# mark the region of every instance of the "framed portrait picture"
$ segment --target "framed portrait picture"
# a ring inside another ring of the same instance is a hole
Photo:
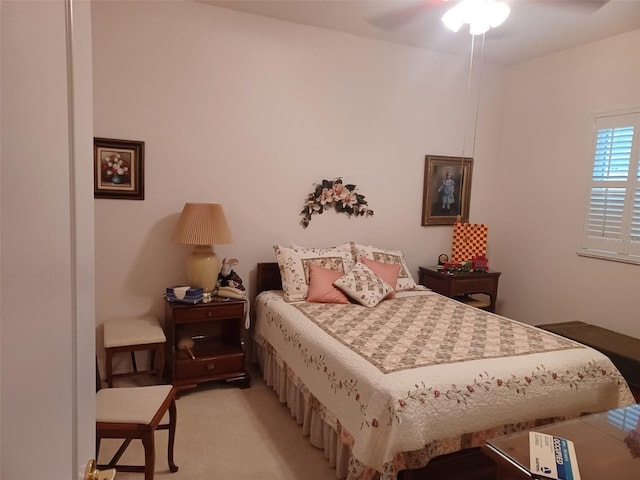
[[[422,226],[437,225],[452,225],[457,221],[468,222],[472,175],[473,159],[468,157],[457,157],[426,155],[425,162],[422,215]]]
[[[144,142],[127,140],[100,138],[94,136],[94,198],[128,199],[137,200],[144,200]]]

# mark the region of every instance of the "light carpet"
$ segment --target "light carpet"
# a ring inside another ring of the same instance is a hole
[[[250,365],[249,370],[252,378],[251,387],[246,389],[219,383],[202,384],[196,389],[182,394],[177,401],[177,421],[174,460],[180,470],[174,473],[169,472],[167,461],[167,430],[156,431],[156,465],[155,478],[159,480],[195,480],[214,479],[223,480],[276,479],[335,480],[335,470],[330,467],[321,450],[311,446],[285,405],[280,403],[274,391],[263,383],[260,373],[255,365]],[[144,464],[144,452],[140,441],[133,441],[121,460],[122,464]],[[121,444],[119,440],[106,439],[101,442],[99,463],[106,463]],[[116,480],[144,480],[144,473],[117,472]],[[123,381],[114,386],[126,386]]]

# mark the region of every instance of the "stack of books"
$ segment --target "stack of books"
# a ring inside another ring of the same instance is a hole
[[[198,288],[186,286],[175,286],[166,288],[165,298],[170,302],[194,304],[202,302],[203,298],[203,288]]]

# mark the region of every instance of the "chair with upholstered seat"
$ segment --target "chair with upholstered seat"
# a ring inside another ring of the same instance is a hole
[[[100,464],[97,468],[115,468],[119,471],[130,472],[144,472],[146,480],[153,480],[155,468],[155,430],[168,430],[168,442],[167,455],[170,472],[176,472],[179,468],[175,465],[173,456],[175,437],[177,411],[175,402],[176,390],[172,385],[159,385],[135,387],[109,388],[102,389],[100,378],[96,365],[96,458],[99,458],[99,453],[101,440],[107,438],[123,439],[123,442],[108,464]],[[144,449],[144,465],[119,465],[118,462],[133,439],[141,439]],[[168,423],[161,423],[168,412]]]
[[[160,380],[163,376],[164,370],[164,352],[166,337],[158,319],[152,316],[143,316],[145,317],[111,320],[104,323],[104,345],[106,356],[106,381],[109,387],[113,387],[113,378],[128,377],[135,375],[157,375]],[[113,355],[129,351],[132,364],[132,371],[119,373],[113,373]],[[150,368],[139,372],[136,361],[136,351],[151,351]]]

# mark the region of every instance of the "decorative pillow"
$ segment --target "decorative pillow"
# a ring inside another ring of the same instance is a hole
[[[379,262],[363,257],[359,260],[377,275],[394,289],[386,298],[390,299],[395,298],[395,291],[400,269],[400,264],[390,264]]]
[[[367,307],[374,307],[380,303],[387,295],[393,291],[393,287],[384,281],[363,263],[357,262],[350,272],[337,279],[334,284],[355,301]]]
[[[333,282],[344,275],[341,271],[324,268],[318,265],[309,264],[309,273],[310,281],[308,287],[308,294],[306,299],[308,302],[323,303],[332,303],[349,304],[349,300],[342,291],[333,285]]]
[[[284,300],[288,302],[301,301],[305,300],[308,292],[309,276],[309,264],[315,264],[324,268],[336,270],[344,274],[350,271],[355,262],[352,255],[352,250],[349,242],[335,247],[325,248],[292,248],[276,245],[274,247],[281,276],[284,295]]]
[[[354,257],[359,259],[363,257],[383,263],[390,264],[396,264],[401,265],[395,290],[397,291],[412,290],[418,290],[423,289],[417,285],[410,272],[405,260],[403,252],[398,250],[387,250],[369,245],[367,246],[351,242]]]

